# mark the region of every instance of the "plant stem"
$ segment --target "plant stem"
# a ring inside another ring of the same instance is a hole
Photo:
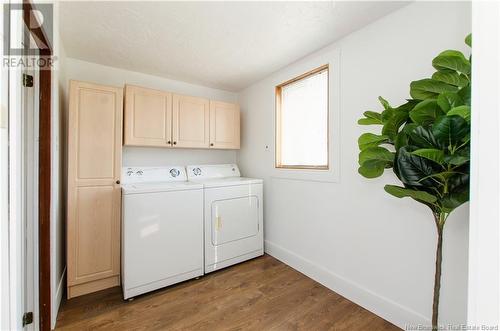
[[[432,320],[432,330],[438,330],[439,297],[440,295],[441,275],[442,255],[442,251],[443,233],[444,223],[446,216],[444,213],[434,213],[435,220],[438,234],[435,265],[435,269],[434,292],[433,297]]]

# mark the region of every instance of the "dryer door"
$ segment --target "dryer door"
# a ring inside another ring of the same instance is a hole
[[[217,200],[213,201],[211,207],[211,234],[212,244],[216,246],[230,242],[257,235],[259,228],[259,201],[257,195],[249,195],[247,196],[239,197]]]
[[[263,254],[263,217],[262,194],[262,184],[246,184],[242,185],[212,188],[205,188],[205,273],[226,267]]]

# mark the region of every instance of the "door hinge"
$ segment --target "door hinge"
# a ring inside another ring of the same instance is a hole
[[[28,313],[24,313],[22,322],[23,326],[23,327],[29,324],[33,323],[33,312],[26,312]]]
[[[33,75],[23,74],[23,86],[26,87],[33,87]]]

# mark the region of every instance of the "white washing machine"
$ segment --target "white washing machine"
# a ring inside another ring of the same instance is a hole
[[[236,164],[226,164],[222,165],[187,166],[188,180],[192,182],[204,184],[204,221],[205,270],[205,274],[252,258],[263,255],[264,251],[263,242],[263,179],[257,179],[240,177],[240,172]]]
[[[203,275],[204,268],[203,259],[203,185],[187,181],[185,167],[125,167],[122,171],[122,255],[122,286],[124,298],[126,299],[176,283]]]

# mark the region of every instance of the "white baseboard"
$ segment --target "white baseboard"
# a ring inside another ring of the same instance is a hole
[[[62,298],[64,291],[64,287],[66,275],[66,267],[63,271],[59,284],[58,284],[55,296],[54,301],[52,304],[51,311],[51,329],[53,330],[55,329],[58,313],[62,299]]]
[[[316,264],[278,245],[266,240],[265,243],[265,252],[325,286],[337,293],[388,321],[403,329],[408,325],[430,325],[431,321],[422,315],[389,299],[375,293]]]

